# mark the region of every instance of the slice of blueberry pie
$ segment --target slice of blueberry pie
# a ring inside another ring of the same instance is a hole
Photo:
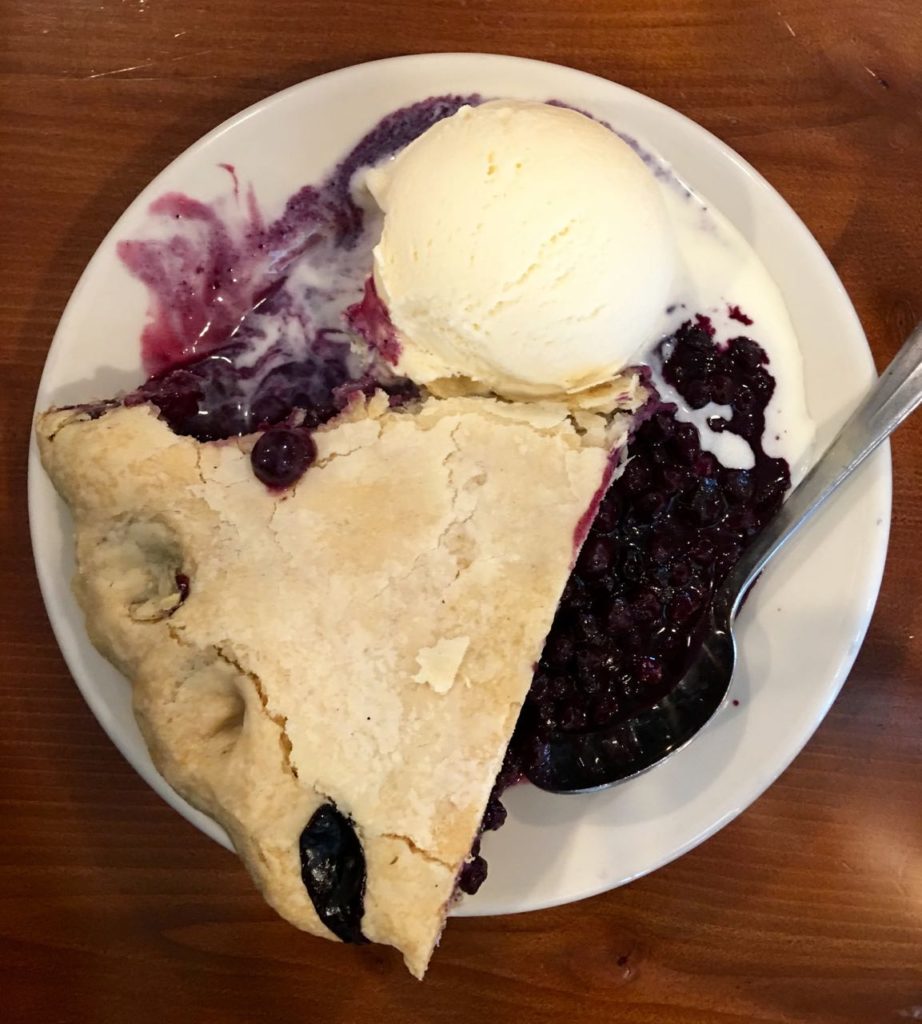
[[[473,892],[485,876],[479,833],[502,824],[501,790],[522,778],[554,790],[558,745],[588,771],[599,757],[636,757],[640,741],[609,742],[638,709],[650,708],[680,680],[713,592],[747,544],[778,507],[810,438],[797,342],[778,291],[744,240],[637,141],[563,105],[442,95],[393,111],[370,130],[319,185],[300,188],[275,221],[263,216],[253,192],[210,204],[173,192],[153,202],[151,236],[119,243],[122,264],[148,289],[150,308],[141,343],[147,382],[121,399],[46,412],[37,426],[43,464],[74,515],[78,595],[92,641],[132,682],[136,715],[158,769],[177,791],[224,826],[269,903],[294,925],[320,936],[395,945],[414,974],[422,977],[457,892]],[[757,322],[759,343],[738,331]]]
[[[253,472],[257,434],[208,443],[173,433],[151,404],[53,410],[40,418],[38,429],[43,464],[74,514],[77,559],[76,592],[93,642],[133,683],[136,714],[158,769],[185,798],[223,824],[270,905],[295,925],[320,936],[393,944],[416,976],[422,976],[443,926],[574,559],[623,446],[631,416],[573,412],[555,403],[509,403],[481,397],[429,398],[394,408],[382,391],[354,398],[341,414],[305,437],[311,466],[289,489],[267,488]],[[645,391],[634,376],[632,406],[642,402]]]

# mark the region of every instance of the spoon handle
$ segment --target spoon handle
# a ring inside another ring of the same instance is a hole
[[[772,557],[824,503],[857,468],[922,402],[922,322],[915,328],[896,356],[867,395],[863,399],[830,445],[796,488],[792,491],[778,512],[743,555],[722,586],[717,599],[733,618],[748,588]]]

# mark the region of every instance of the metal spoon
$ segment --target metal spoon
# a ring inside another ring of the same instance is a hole
[[[646,771],[686,745],[706,724],[726,699],[738,655],[732,625],[745,594],[769,561],[873,452],[922,402],[922,326],[921,322],[822,456],[743,555],[714,595],[703,643],[690,667],[674,689],[656,705],[612,726],[584,734],[558,733],[548,741],[543,772],[530,774],[531,781],[550,792],[579,793],[603,789]]]

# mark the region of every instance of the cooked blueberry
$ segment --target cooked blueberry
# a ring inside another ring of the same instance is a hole
[[[590,576],[602,576],[607,572],[615,559],[615,545],[612,540],[603,536],[595,536],[584,546],[581,556],[581,565],[585,573]]]
[[[728,355],[738,371],[748,371],[752,372],[758,370],[764,365],[768,363],[768,358],[763,348],[750,339],[743,337],[732,339],[728,347]]]
[[[659,617],[662,606],[661,602],[654,588],[647,588],[636,595],[633,601],[633,618],[636,623],[651,623]]]
[[[462,867],[457,884],[461,891],[469,895],[475,894],[486,879],[488,871],[487,861],[477,853]]]
[[[266,431],[256,443],[251,453],[251,462],[255,476],[267,486],[274,488],[285,488],[296,482],[316,459],[316,446],[306,430],[284,426],[275,426]]]
[[[733,404],[734,411],[738,414],[748,414],[758,407],[759,403],[759,397],[748,383],[739,387],[735,396]]]
[[[697,431],[693,425],[688,423],[677,423],[671,438],[671,446],[672,450],[681,462],[692,463],[699,451],[699,441]]]
[[[481,825],[482,831],[491,831],[500,828],[504,823],[507,816],[507,812],[505,806],[501,803],[499,792],[494,788],[487,805]]]
[[[617,696],[611,693],[608,693],[599,698],[593,703],[591,711],[591,724],[594,726],[602,726],[607,724],[613,720],[618,714],[620,710],[620,702]]]
[[[732,405],[736,394],[737,384],[729,374],[717,374],[710,380],[710,397],[713,402],[719,405]]]
[[[361,843],[349,819],[340,813],[333,804],[327,803],[318,808],[300,835],[299,846],[302,880],[320,919],[342,941],[350,943],[363,943],[367,941],[361,930],[361,922],[364,912],[364,897],[366,881],[366,865]]]
[[[602,634],[598,619],[590,612],[584,611],[578,613],[577,619],[578,631],[578,635],[583,643],[594,643],[601,639]]]
[[[691,512],[702,526],[708,526],[717,522],[723,515],[726,510],[726,500],[721,486],[717,480],[711,477],[706,477],[700,481],[691,501]]]
[[[607,666],[607,660],[600,649],[588,647],[579,651],[576,657],[576,668],[575,673],[581,691],[586,694],[594,694],[599,692],[603,684],[603,679]]]
[[[708,404],[711,400],[711,393],[705,382],[700,380],[691,380],[685,385],[684,392],[684,396],[689,407],[693,409],[699,409]]]
[[[680,490],[693,476],[693,470],[683,466],[667,465],[661,468],[660,476],[665,486],[672,492]]]
[[[689,553],[692,560],[700,565],[706,565],[713,561],[715,553],[715,542],[711,537],[704,535],[694,537]]]
[[[619,596],[612,600],[608,613],[607,620],[607,625],[610,630],[615,633],[621,633],[625,632],[630,628],[632,621],[629,607],[626,601]]]
[[[605,533],[616,528],[618,523],[619,515],[619,510],[617,505],[614,501],[604,503],[600,508],[594,525],[597,533]]]
[[[661,682],[662,676],[662,665],[658,657],[651,655],[647,655],[636,659],[633,668],[636,676],[641,684],[645,687],[652,687],[656,686]]]
[[[671,566],[668,577],[668,582],[675,586],[681,586],[688,582],[694,575],[693,569],[689,563],[685,561],[676,561]]]
[[[545,648],[544,659],[552,666],[559,668],[565,667],[573,656],[574,646],[571,636],[565,633],[558,633],[550,638]]]
[[[693,586],[677,593],[670,604],[668,611],[668,619],[674,623],[681,624],[689,621],[702,606],[704,602],[704,594],[700,589]]]
[[[557,674],[550,680],[548,696],[553,700],[558,700],[566,697],[570,694],[572,687],[572,676],[569,674]]]
[[[621,572],[625,580],[632,581],[638,581],[644,579],[645,567],[643,555],[633,546],[626,551],[621,568]]]
[[[639,498],[635,505],[638,512],[646,519],[651,521],[657,518],[661,512],[665,509],[668,502],[668,495],[664,492],[657,490],[652,490]]]
[[[641,494],[645,493],[651,484],[651,476],[648,464],[644,461],[632,458],[628,463],[618,483],[619,490],[623,490],[628,495]],[[602,505],[608,505],[608,498]]]
[[[570,732],[578,731],[585,728],[588,721],[588,717],[586,709],[582,706],[582,702],[578,703],[575,702],[564,705],[559,718],[559,727],[565,731]]]

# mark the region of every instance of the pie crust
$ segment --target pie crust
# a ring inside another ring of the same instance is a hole
[[[361,931],[368,939],[398,947],[412,973],[421,978],[438,939],[581,539],[627,437],[630,415],[603,416],[550,403],[507,403],[484,397],[428,398],[413,408],[393,410],[382,392],[355,402],[314,434],[318,459],[294,487],[273,493],[254,478],[248,457],[258,435],[206,443],[172,433],[153,406],[52,410],[38,418],[42,462],[73,513],[76,541],[75,589],[93,644],[132,681],[136,716],[158,770],[181,795],[222,824],[268,902],[290,923],[331,939],[302,881],[298,839],[315,810],[328,802],[349,819],[362,844],[367,870]],[[637,407],[643,388],[635,377],[629,405]]]

